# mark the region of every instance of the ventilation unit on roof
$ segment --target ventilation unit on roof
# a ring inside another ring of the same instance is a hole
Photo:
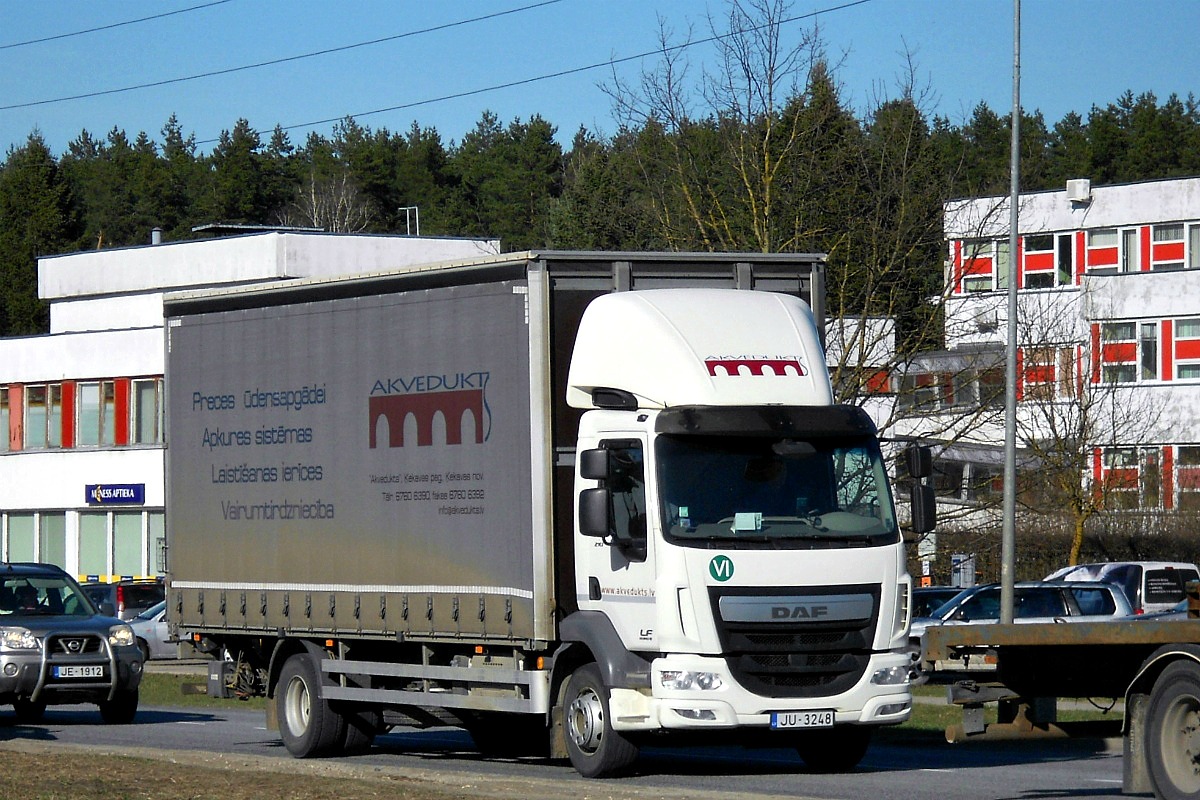
[[[1091,191],[1090,179],[1073,179],[1067,181],[1066,188],[1066,193],[1068,201],[1072,203],[1090,203],[1092,198]]]

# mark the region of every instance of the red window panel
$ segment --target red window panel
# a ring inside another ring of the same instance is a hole
[[[992,261],[991,257],[981,257],[977,258],[964,260],[964,275],[989,275],[992,270]]]
[[[131,382],[129,378],[119,378],[114,380],[114,412],[115,416],[114,425],[114,443],[118,446],[129,445],[130,395]]]
[[[1162,481],[1162,495],[1165,510],[1171,510],[1175,507],[1174,498],[1174,480],[1173,476],[1174,470],[1173,458],[1174,452],[1173,448],[1168,446],[1163,448]]]
[[[1160,375],[1163,380],[1174,380],[1173,355],[1173,320],[1163,320],[1160,329],[1160,350],[1161,356]]]
[[[24,384],[13,384],[8,387],[9,397],[9,429],[7,433],[10,451],[14,452],[23,450],[24,439],[23,430],[23,408]]]
[[[1093,267],[1117,266],[1119,262],[1119,251],[1117,247],[1109,247],[1107,248],[1095,248],[1087,250],[1087,267]]]
[[[1126,342],[1122,343],[1107,343],[1102,346],[1102,359],[1104,363],[1120,363],[1133,362],[1137,360],[1137,345],[1133,342]]]
[[[1184,260],[1185,255],[1183,242],[1171,242],[1152,245],[1153,258],[1155,262],[1180,262]]]
[[[1026,271],[1033,271],[1050,270],[1055,268],[1054,253],[1035,253],[1026,255],[1024,261]]]
[[[1150,226],[1145,226],[1140,229],[1141,261],[1141,271],[1150,271],[1152,265],[1151,256],[1152,246]]]
[[[75,448],[76,418],[75,410],[76,406],[76,381],[62,381],[62,448]]]
[[[1039,384],[1052,383],[1055,381],[1055,365],[1036,364],[1025,369],[1024,374],[1026,383],[1041,383]]]
[[[1075,236],[1074,253],[1076,255],[1074,267],[1073,282],[1077,285],[1081,283],[1084,274],[1086,269],[1086,234],[1082,231],[1078,231]]]
[[[1179,489],[1184,490],[1193,491],[1200,490],[1200,466],[1180,466],[1176,473]]]
[[[962,284],[963,271],[962,258],[962,241],[955,241],[951,243],[951,258],[952,264],[953,290],[956,294],[962,293]]]
[[[1139,485],[1139,470],[1135,467],[1124,467],[1109,469],[1105,475],[1105,486],[1111,489],[1137,489]]]
[[[1190,359],[1200,359],[1200,340],[1186,339],[1176,341],[1174,350],[1176,358],[1181,360]]]
[[[868,376],[865,382],[865,387],[868,394],[884,394],[890,392],[890,378],[889,373],[885,370],[880,370]]]

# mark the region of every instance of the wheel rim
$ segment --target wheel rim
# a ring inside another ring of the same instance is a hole
[[[1163,754],[1163,767],[1173,786],[1188,794],[1200,792],[1200,699],[1190,695],[1177,698],[1166,712],[1160,735],[1160,747]]]
[[[298,677],[292,679],[288,684],[285,695],[285,715],[289,730],[298,736],[303,735],[308,728],[311,714],[311,699],[306,684]]]
[[[568,716],[569,734],[580,751],[590,755],[595,753],[600,746],[603,737],[604,713],[602,702],[595,690],[589,687],[580,692],[570,704]]]

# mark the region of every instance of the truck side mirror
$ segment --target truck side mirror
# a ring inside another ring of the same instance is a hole
[[[910,444],[906,449],[905,454],[907,471],[911,477],[920,479],[932,476],[932,455],[929,447],[914,444]]]
[[[580,477],[589,480],[607,480],[609,476],[609,450],[598,448],[581,451],[579,458]]]
[[[915,534],[922,534],[932,531],[936,526],[936,500],[933,488],[927,484],[914,483],[911,492],[911,514],[910,527]]]
[[[611,534],[611,523],[609,518],[610,504],[610,494],[605,488],[590,488],[582,491],[579,496],[579,526],[581,535],[596,537],[605,537]],[[604,452],[602,451],[587,451],[591,452]]]

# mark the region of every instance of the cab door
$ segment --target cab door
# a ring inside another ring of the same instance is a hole
[[[605,612],[623,641],[630,649],[647,647],[654,644],[655,594],[654,538],[650,533],[653,528],[651,499],[647,490],[646,446],[641,437],[601,438],[596,449],[603,451],[606,467],[604,477],[597,480],[596,489],[603,489],[603,493],[593,493],[591,498],[596,504],[589,515],[594,521],[602,517],[607,521],[602,530],[594,530],[581,536],[576,552],[576,569],[579,608]],[[580,517],[586,516],[582,506],[587,502],[585,490],[580,493],[581,506]],[[595,511],[603,501],[603,515]]]

